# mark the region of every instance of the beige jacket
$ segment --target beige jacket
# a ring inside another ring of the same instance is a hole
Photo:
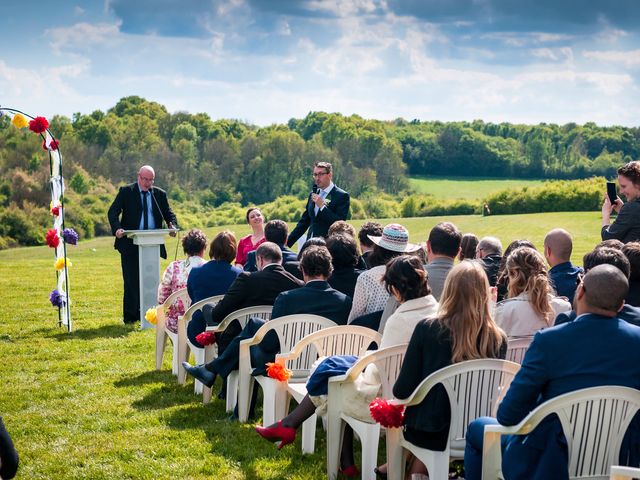
[[[554,316],[549,325],[535,312],[530,302],[528,293],[525,292],[515,297],[500,302],[496,305],[495,318],[496,323],[504,330],[508,337],[529,336],[534,335],[537,331],[553,325],[556,316],[560,313],[571,310],[571,304],[563,297],[550,297],[550,302],[554,312]]]

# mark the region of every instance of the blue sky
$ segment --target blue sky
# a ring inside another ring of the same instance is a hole
[[[282,122],[318,110],[382,119],[461,120],[480,119],[493,122],[540,123],[595,122],[602,125],[640,125],[640,0],[533,0],[161,0],[47,1],[24,0],[20,2],[2,2],[0,12],[0,104],[36,115],[71,114],[111,108],[122,96],[139,95],[166,105],[169,111],[207,112],[212,118],[236,118],[260,125]]]

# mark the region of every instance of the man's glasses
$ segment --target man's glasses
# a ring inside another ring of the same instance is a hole
[[[150,178],[144,177],[141,175],[139,175],[140,179],[150,183],[152,183],[154,182],[154,178]]]
[[[317,174],[315,171],[312,175],[314,178],[319,177],[325,175],[329,174],[327,173],[329,172],[318,172]]]

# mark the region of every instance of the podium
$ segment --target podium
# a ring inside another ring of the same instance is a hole
[[[145,319],[146,310],[150,308],[155,307],[157,303],[157,294],[160,277],[160,245],[164,244],[164,236],[172,232],[179,231],[176,229],[155,229],[151,230],[127,230],[124,232],[127,237],[132,239],[134,244],[138,246],[139,280],[139,297],[141,325],[142,330],[153,326]]]

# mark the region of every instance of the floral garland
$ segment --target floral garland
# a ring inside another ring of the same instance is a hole
[[[57,287],[49,294],[49,300],[52,306],[58,309],[59,324],[64,325],[71,331],[71,321],[69,308],[68,287],[69,281],[68,268],[72,265],[66,250],[66,245],[77,245],[79,237],[76,231],[72,228],[65,228],[64,221],[64,180],[62,174],[62,156],[59,150],[60,142],[51,135],[48,119],[42,116],[31,117],[15,109],[0,107],[0,116],[11,115],[11,124],[18,129],[28,129],[42,138],[42,147],[48,154],[50,163],[52,200],[50,206],[50,212],[53,218],[53,228],[49,229],[44,236],[44,243],[54,250],[55,259],[54,264],[57,280]]]

